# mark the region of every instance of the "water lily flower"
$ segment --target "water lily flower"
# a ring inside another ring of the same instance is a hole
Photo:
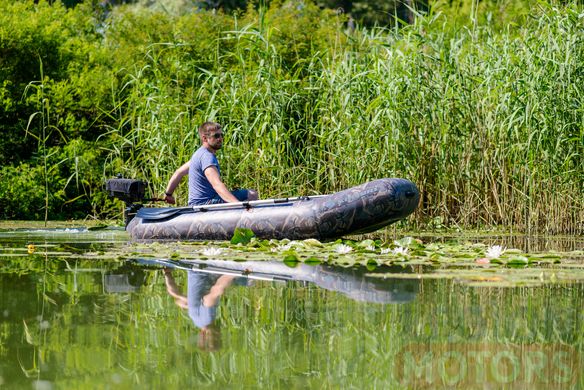
[[[408,248],[398,246],[391,251],[392,254],[397,255],[407,256],[408,254]]]
[[[367,250],[370,251],[375,251],[375,247],[374,245],[370,245],[364,248]]]
[[[490,259],[495,259],[500,257],[504,252],[506,248],[503,247],[499,245],[495,245],[488,248],[486,253],[486,257]]]
[[[222,248],[214,247],[209,247],[202,250],[202,254],[206,256],[216,256],[220,255],[223,251],[223,249]]]
[[[352,251],[352,247],[349,246],[344,244],[340,244],[335,247],[335,251],[340,254],[346,254]]]
[[[381,250],[381,254],[387,254],[392,252],[393,251],[389,248],[384,248],[382,249]]]

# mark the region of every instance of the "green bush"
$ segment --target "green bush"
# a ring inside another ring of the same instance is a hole
[[[0,169],[0,218],[5,219],[44,219],[44,181],[41,166],[31,166],[26,163],[22,163],[16,167],[9,166],[5,166]]]

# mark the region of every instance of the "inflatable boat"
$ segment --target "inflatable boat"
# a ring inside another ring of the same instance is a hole
[[[407,217],[416,209],[419,201],[419,192],[415,184],[406,179],[390,178],[376,180],[332,194],[326,195],[273,199],[200,206],[155,208],[142,206],[146,184],[138,180],[117,178],[109,180],[105,185],[109,195],[126,201],[126,229],[134,240],[231,240],[237,227],[250,229],[260,239],[290,239],[295,240],[313,238],[320,240],[329,240],[352,234],[369,233]]]

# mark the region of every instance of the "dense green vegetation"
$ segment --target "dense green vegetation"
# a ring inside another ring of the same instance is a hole
[[[424,197],[413,223],[452,226],[501,226],[525,231],[582,232],[584,228],[584,109],[583,100],[584,70],[584,8],[574,2],[542,3],[528,9],[522,1],[482,1],[436,2],[425,17],[399,29],[347,28],[347,15],[322,9],[307,2],[279,2],[230,15],[221,12],[167,13],[133,5],[114,7],[110,13],[88,1],[70,9],[58,3],[0,0],[0,218],[65,218],[105,215],[118,208],[101,192],[104,179],[117,173],[149,180],[156,192],[161,192],[174,169],[189,158],[198,143],[193,131],[203,120],[216,120],[226,126],[226,146],[219,156],[225,181],[232,186],[257,187],[264,197],[329,192],[379,177],[400,176],[416,181]],[[177,195],[184,203],[187,188],[184,184]]]

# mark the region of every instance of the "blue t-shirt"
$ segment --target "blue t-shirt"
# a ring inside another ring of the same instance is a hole
[[[203,304],[203,297],[208,294],[221,275],[207,274],[193,270],[189,270],[187,275],[188,279],[187,290],[188,312],[194,324],[199,328],[205,327],[213,323],[217,315],[217,308],[219,301],[213,306],[208,307]],[[237,278],[233,280],[232,284],[242,286],[248,286],[248,279],[244,278]]]
[[[216,282],[220,275],[210,275],[192,271],[188,271],[188,284],[187,291],[188,309],[189,315],[196,327],[202,328],[211,324],[214,320],[217,314],[217,305],[209,307],[204,306],[202,301],[204,296],[208,294],[211,288]]]
[[[218,161],[215,154],[211,153],[206,147],[200,147],[193,155],[190,161],[189,172],[189,205],[200,205],[205,204],[210,200],[218,196],[217,192],[213,188],[204,173],[207,168],[214,165],[218,170],[220,175],[220,169]]]

